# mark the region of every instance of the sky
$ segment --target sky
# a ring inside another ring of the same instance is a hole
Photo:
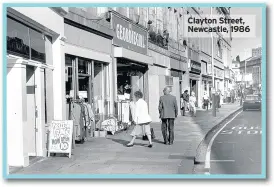
[[[231,14],[238,15],[246,14],[251,15],[256,15],[256,37],[252,38],[233,38],[233,33],[232,36],[232,44],[231,49],[232,47],[232,54],[231,52],[232,58],[232,59],[236,59],[236,56],[240,55],[240,59],[241,61],[245,59],[246,56],[247,58],[251,56],[251,49],[260,46],[262,46],[262,9],[260,8],[240,8],[232,7],[231,10]],[[246,49],[246,54],[245,52]]]

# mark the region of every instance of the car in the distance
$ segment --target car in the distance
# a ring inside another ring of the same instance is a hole
[[[248,109],[255,110],[261,110],[261,97],[258,95],[252,94],[254,95],[246,95],[245,99],[244,97],[243,106],[243,111],[250,110]]]

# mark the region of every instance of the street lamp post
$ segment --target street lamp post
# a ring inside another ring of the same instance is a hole
[[[215,94],[215,87],[214,72],[214,50],[213,52],[214,48],[214,39],[212,31],[211,34],[211,64],[212,68],[211,66],[212,70],[212,114],[215,118],[216,116],[216,103],[215,99],[216,101]],[[212,13],[213,9],[211,6],[211,8],[211,20],[213,17]]]

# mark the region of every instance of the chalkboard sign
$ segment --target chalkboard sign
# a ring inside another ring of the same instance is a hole
[[[50,156],[50,153],[68,153],[69,155],[69,159],[71,156],[72,142],[73,126],[73,120],[67,120],[65,121],[52,121],[50,128],[49,141],[48,146],[49,144],[48,151],[48,156]]]

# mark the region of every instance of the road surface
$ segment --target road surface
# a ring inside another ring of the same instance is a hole
[[[210,174],[261,174],[261,144],[262,140],[261,135],[261,111],[243,111],[233,120],[218,134],[213,143],[211,148],[210,163]]]

